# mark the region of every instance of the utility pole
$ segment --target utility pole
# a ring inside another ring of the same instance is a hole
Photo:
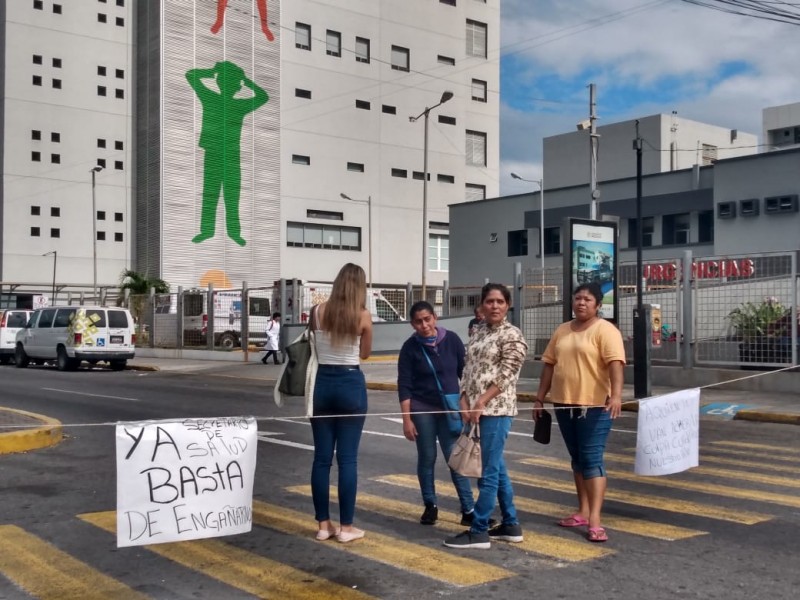
[[[637,226],[636,245],[636,280],[637,302],[633,316],[634,332],[633,347],[634,395],[636,399],[649,397],[651,393],[650,366],[651,307],[643,304],[643,264],[642,249],[643,245],[642,206],[642,139],[639,132],[639,121],[636,119],[636,137],[633,143],[633,147],[636,152],[636,222]]]
[[[590,99],[589,98],[590,147],[590,191],[591,195],[590,214],[590,219],[594,220],[598,219],[599,213],[599,204],[600,192],[597,187],[597,162],[598,156],[599,136],[596,131],[596,85],[593,83],[589,85]]]

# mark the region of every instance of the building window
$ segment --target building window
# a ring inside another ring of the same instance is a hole
[[[527,228],[522,230],[508,231],[508,257],[523,256],[528,256],[528,232]]]
[[[437,181],[443,183],[454,184],[455,182],[455,177],[451,175],[442,174],[438,174],[437,177]]]
[[[106,96],[107,91],[105,86],[97,86],[97,95],[100,96]]]
[[[40,162],[41,160],[41,153],[37,151],[33,151],[31,154],[31,160],[34,162]]]
[[[124,0],[116,0],[116,5],[119,7],[124,7],[125,5],[125,4]]]
[[[295,90],[295,96],[301,98],[307,99],[311,99],[312,98],[312,94],[311,90],[308,90],[297,88]]]
[[[410,52],[408,48],[392,45],[391,48],[391,68],[395,70],[406,71],[407,73],[410,69]]]
[[[443,115],[438,115],[438,122],[444,124],[452,125],[456,125],[456,118],[454,117]]]
[[[120,17],[116,17],[115,22],[116,26],[123,27],[124,27],[124,18]]]
[[[123,233],[121,232],[115,232],[114,237],[114,241],[117,242],[123,242]]]
[[[39,130],[31,130],[31,139],[35,141],[40,141],[41,139],[41,131]]]
[[[684,245],[689,243],[690,221],[690,213],[681,213],[679,214],[664,215],[662,218],[662,245]]]
[[[465,199],[468,201],[483,200],[486,196],[486,185],[466,183],[465,188]]]
[[[123,213],[119,212],[115,212],[114,214],[114,218],[115,222],[123,222]]]
[[[717,215],[719,219],[730,219],[736,217],[736,203],[731,201],[727,202],[722,202],[717,204]]]
[[[34,216],[39,216],[41,213],[41,207],[36,205],[32,205],[31,208],[31,215]]]
[[[309,166],[310,164],[310,156],[292,154],[292,163],[295,164]]]
[[[326,30],[326,52],[328,56],[341,57],[341,33],[333,30]]]
[[[106,167],[106,160],[102,158],[98,158],[97,161],[97,166],[104,168]]]
[[[98,231],[96,232],[97,240],[100,241],[105,241],[106,237],[105,232],[103,231]]]
[[[653,243],[654,223],[654,217],[646,217],[642,219],[643,224],[642,239],[642,247],[652,247]],[[628,221],[628,248],[637,248],[637,237],[638,233],[637,226],[637,219],[631,217]]]
[[[412,178],[415,180],[424,180],[425,178],[425,173],[420,171],[413,171],[412,174]],[[428,181],[430,181],[430,173],[428,173]]]
[[[764,200],[765,213],[775,213],[798,212],[798,195],[786,195],[788,196],[770,197],[766,197]]]
[[[304,50],[311,50],[311,26],[307,24],[296,22],[295,27],[295,47]]]
[[[62,85],[62,83],[60,79],[52,79],[52,87],[55,89],[61,89]]]
[[[361,100],[355,100],[355,105],[357,109],[361,109],[370,110],[371,103],[369,101]]]
[[[544,233],[544,251],[545,255],[557,255],[561,253],[560,227],[554,227],[550,228],[545,228]]]
[[[476,21],[467,19],[466,24],[466,52],[467,56],[471,56],[485,58],[487,57],[487,24]]]
[[[327,225],[293,222],[287,222],[287,246],[293,247],[320,248],[338,250],[361,250],[361,228],[336,225]]]
[[[486,166],[486,133],[482,132],[466,130],[466,165]]]
[[[124,99],[124,90],[122,89],[115,89],[115,97],[118,99]]]
[[[396,114],[396,108],[395,106],[387,105],[382,105],[382,112],[388,114]]]
[[[58,154],[51,154],[51,163],[56,164],[60,164],[60,155]]]
[[[51,132],[51,142],[56,143],[60,143],[60,133],[56,132]]]
[[[759,215],[759,199],[748,199],[746,200],[741,200],[739,203],[740,211],[740,216],[745,217],[753,217]]]
[[[714,239],[714,210],[698,211],[698,243],[713,243]]]
[[[368,63],[370,62],[370,40],[366,38],[360,37],[355,37],[355,58],[357,62]]]
[[[333,220],[343,221],[343,213],[341,212],[319,210],[307,209],[307,218]]]
[[[62,66],[62,59],[60,58],[53,58],[52,61],[52,66],[55,68],[61,68]]]
[[[33,237],[40,237],[40,227],[31,227],[30,230],[30,236]]]
[[[116,140],[114,146],[115,144],[115,150],[121,151],[124,149],[124,145],[123,141]]]
[[[440,3],[445,4],[451,6],[456,6],[456,0],[439,0]]]
[[[36,10],[43,10],[43,0],[34,0],[33,4],[33,8]]]
[[[447,272],[449,269],[449,235],[445,234],[430,234],[428,245],[428,271],[434,271]]]
[[[104,211],[97,211],[96,215],[96,219],[99,221],[105,220],[106,218],[106,212]]]
[[[33,75],[32,78],[32,84],[35,86],[41,86],[42,84],[42,77],[39,75]]]
[[[106,74],[107,70],[105,66],[98,66],[97,69],[97,75],[100,76],[106,76]]]
[[[123,170],[124,168],[123,161],[117,160],[115,161],[114,162],[114,166],[115,170]]]
[[[60,207],[51,207],[50,212],[50,216],[53,217],[60,217]]]
[[[58,4],[54,4],[52,9],[54,14],[62,14],[62,6]]]
[[[124,70],[122,69],[116,69],[115,72],[115,77],[119,79],[124,79]]]
[[[100,13],[98,13],[97,16],[97,21],[100,23],[105,23],[107,22],[107,18],[106,14]]]
[[[43,63],[43,59],[42,55],[36,55],[34,54],[32,58],[33,64],[40,65],[44,64]]]
[[[60,238],[60,229],[58,228],[51,228],[50,231],[50,237],[53,238]]]
[[[437,63],[451,66],[455,66],[455,58],[450,57],[441,55],[437,55]]]
[[[712,145],[708,144],[702,144],[702,165],[706,166],[714,163],[717,159],[717,146]]]
[[[347,171],[364,173],[365,168],[363,163],[361,163],[351,162],[347,162]]]
[[[407,170],[403,169],[396,168],[392,168],[391,171],[391,176],[394,177],[403,178],[407,178]]]

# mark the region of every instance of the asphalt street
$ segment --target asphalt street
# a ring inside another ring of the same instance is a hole
[[[457,504],[444,464],[437,465],[441,521],[432,528],[417,523],[422,508],[415,476],[416,449],[404,439],[396,416],[397,405],[394,391],[369,391],[370,409],[360,451],[356,524],[367,531],[367,538],[348,545],[313,541],[315,526],[309,488],[312,435],[298,400],[277,409],[271,398],[271,386],[260,378],[232,377],[227,369],[114,372],[102,370],[61,373],[52,368],[2,369],[2,406],[48,415],[64,423],[64,440],[56,446],[26,453],[0,456],[3,501],[0,505],[0,598],[334,598],[474,598],[539,596],[549,598],[796,598],[799,585],[800,498],[797,479],[800,456],[797,426],[727,420],[708,416],[701,420],[701,468],[672,476],[646,479],[634,476],[631,461],[635,440],[635,414],[626,413],[616,422],[607,452],[610,491],[604,516],[611,540],[605,544],[589,544],[581,530],[558,528],[554,520],[571,512],[573,503],[567,454],[556,430],[549,447],[531,441],[532,424],[524,413],[515,422],[506,453],[526,540],[521,544],[495,543],[490,550],[457,551],[443,548],[440,540],[462,529],[456,523]],[[252,415],[260,419],[252,532],[208,541],[117,549],[113,528],[116,493],[114,424],[122,420]]]

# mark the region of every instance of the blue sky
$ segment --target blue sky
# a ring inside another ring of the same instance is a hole
[[[800,101],[800,27],[727,14],[673,0],[501,0],[501,154],[500,193],[505,194],[529,191],[530,185],[510,179],[512,170],[529,179],[541,178],[542,138],[574,130],[575,123],[588,117],[588,83],[596,83],[599,125],[675,110],[681,117],[760,135],[762,108]]]

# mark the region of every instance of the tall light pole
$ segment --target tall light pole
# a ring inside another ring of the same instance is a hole
[[[94,301],[97,302],[97,253],[96,210],[96,174],[104,169],[100,165],[93,167],[90,171],[91,175],[92,197],[92,220],[93,242],[93,291]]]
[[[409,117],[409,122],[416,122],[419,118],[424,116],[424,135],[423,158],[423,205],[422,216],[423,220],[422,235],[422,268],[421,277],[422,299],[426,300],[426,285],[428,234],[427,195],[428,171],[428,124],[430,111],[434,109],[453,98],[454,94],[450,91],[444,91],[439,102],[433,106],[425,108],[423,112],[416,116]]]
[[[542,279],[544,280],[544,268],[545,270],[544,260],[544,197],[543,178],[536,180],[532,180],[524,178],[515,173],[511,172],[511,178],[530,183],[534,183],[539,186],[540,198],[540,217],[539,234],[540,242],[539,246],[542,275]]]
[[[368,206],[368,292],[372,287],[372,220],[371,199],[369,195],[367,200],[355,199],[350,197],[344,193],[340,193],[340,197],[353,202],[366,203]]]
[[[51,300],[53,306],[57,303],[55,301],[56,279],[57,251],[56,250],[45,253],[41,256],[46,256],[53,255],[53,272],[52,287]]]

